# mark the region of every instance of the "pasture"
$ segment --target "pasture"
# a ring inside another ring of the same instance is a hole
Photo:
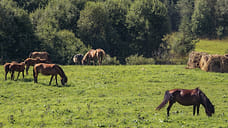
[[[29,71],[29,75],[26,75],[24,81],[20,75],[18,82],[9,80],[9,74],[7,82],[4,79],[4,74],[3,65],[0,69],[0,127],[195,127],[228,127],[228,73],[221,73],[205,72],[198,69],[185,69],[185,65],[151,65],[129,66],[80,66],[72,65],[70,66],[61,66],[65,72],[68,78],[68,82],[66,86],[62,87],[60,81],[60,77],[58,76],[59,87],[55,86],[55,82],[52,80],[52,85],[48,85],[51,76],[47,76],[39,75],[38,79],[38,83],[34,83],[32,75],[32,67]],[[215,106],[215,114],[211,117],[207,117],[204,109],[202,105],[200,107],[200,112],[199,116],[192,116],[193,106],[183,106],[175,103],[171,109],[169,118],[166,117],[166,107],[157,112],[155,108],[162,102],[165,91],[175,88],[180,88],[191,89],[199,87],[207,96]]]
[[[195,51],[201,52],[205,52],[209,54],[215,54],[224,55],[225,53],[228,54],[228,38],[221,40],[212,40],[204,39],[200,40],[197,44],[196,42],[196,46]]]

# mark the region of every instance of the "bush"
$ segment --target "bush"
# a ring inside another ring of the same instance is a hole
[[[120,64],[119,59],[118,61],[116,57],[111,57],[110,55],[106,55],[106,57],[104,59],[103,63],[101,64],[106,65],[119,65]]]
[[[136,55],[132,55],[126,58],[125,60],[127,65],[140,65],[151,64],[155,64],[155,62],[153,58],[146,58],[142,56],[144,55],[140,55],[140,57],[137,53]]]

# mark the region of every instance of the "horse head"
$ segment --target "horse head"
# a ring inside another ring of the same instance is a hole
[[[64,87],[65,83],[67,83],[67,77],[63,77],[62,79],[61,77],[61,82]]]
[[[203,92],[202,93],[202,90],[200,94],[202,103],[205,108],[205,113],[206,111],[207,116],[213,116],[211,115],[215,113],[214,106]]]

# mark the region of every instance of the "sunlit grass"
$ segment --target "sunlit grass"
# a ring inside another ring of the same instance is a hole
[[[196,45],[195,51],[204,52],[206,52],[210,54],[219,54],[221,55],[228,54],[228,37],[227,39],[219,40],[215,40],[201,39]]]
[[[4,127],[224,127],[228,126],[228,74],[224,73],[219,73],[205,72],[198,69],[189,70],[185,69],[185,65],[142,65],[138,66],[61,66],[68,77],[68,82],[66,87],[56,86],[54,80],[51,86],[47,86],[51,77],[39,75],[38,80],[38,84],[34,84],[32,76],[32,70],[30,70],[29,75],[25,77],[25,80],[19,79],[18,81],[4,80],[3,68],[1,68],[0,73],[0,125]],[[187,107],[182,106],[177,103],[172,107],[169,118],[166,117],[166,108],[156,111],[154,110],[162,101],[166,90],[177,88],[183,88],[190,89],[199,87],[208,97],[215,106],[215,114],[209,118],[206,115],[202,106],[200,108],[200,116],[192,116],[192,106]]]

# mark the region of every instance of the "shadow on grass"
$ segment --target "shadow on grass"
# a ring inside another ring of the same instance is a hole
[[[57,84],[59,85],[53,84],[49,85],[49,83],[38,83],[40,82],[36,83],[36,84],[40,84],[46,86],[60,87],[70,87],[72,85],[67,84],[63,86],[62,84]]]

